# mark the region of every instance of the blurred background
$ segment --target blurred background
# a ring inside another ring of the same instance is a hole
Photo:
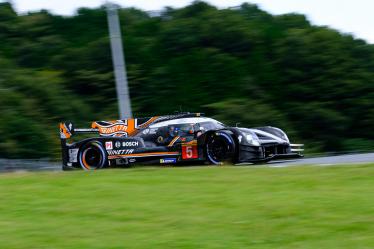
[[[295,13],[274,15],[251,3],[245,3],[231,8],[215,6],[206,2],[196,1],[184,7],[166,7],[158,11],[145,11],[135,8],[123,8],[119,10],[133,115],[141,117],[173,113],[180,110],[205,113],[229,125],[234,125],[239,122],[245,127],[269,125],[278,127],[286,131],[293,142],[306,144],[306,153],[336,151],[368,151],[374,149],[374,45],[352,35],[324,26],[317,26],[309,21],[307,16]],[[60,158],[58,123],[63,120],[70,120],[85,128],[92,120],[111,120],[119,118],[106,12],[105,7],[80,8],[70,15],[61,15],[45,10],[16,13],[16,3],[0,2],[0,158]]]

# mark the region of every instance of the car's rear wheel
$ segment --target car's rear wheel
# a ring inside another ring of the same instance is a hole
[[[234,160],[236,148],[235,142],[233,138],[228,134],[221,132],[217,132],[209,135],[206,142],[206,147],[205,151],[206,153],[207,159],[211,164],[220,165],[225,163],[226,162],[231,164]]]
[[[79,153],[79,162],[82,169],[87,170],[94,170],[102,168],[106,165],[107,161],[107,156],[105,151],[101,143],[97,141],[93,141],[84,145],[81,149]]]

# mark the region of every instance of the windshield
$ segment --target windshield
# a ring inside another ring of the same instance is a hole
[[[193,134],[196,128],[194,124],[173,124],[168,126],[169,135],[171,136],[175,136],[179,135],[180,136],[184,136],[188,134]]]
[[[200,129],[204,131],[219,129],[221,129],[225,128],[225,125],[217,121],[206,121],[208,122],[203,122],[199,123],[200,125]]]
[[[226,126],[220,122],[213,119],[207,118],[200,118],[198,119],[182,119],[172,120],[155,124],[150,127],[143,130],[137,134],[137,136],[146,137],[153,137],[162,136],[166,137],[171,136],[186,136],[194,134],[197,131],[202,131],[203,133],[210,130],[217,130],[225,128]]]

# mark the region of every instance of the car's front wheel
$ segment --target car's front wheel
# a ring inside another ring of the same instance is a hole
[[[107,161],[107,155],[101,143],[97,141],[93,141],[86,144],[80,149],[79,156],[79,162],[82,169],[87,170],[93,170],[102,168],[106,165]]]
[[[206,146],[205,150],[207,159],[211,164],[220,165],[226,162],[231,163],[234,161],[236,148],[235,142],[231,135],[228,134],[223,132],[216,132],[211,134],[207,137]]]

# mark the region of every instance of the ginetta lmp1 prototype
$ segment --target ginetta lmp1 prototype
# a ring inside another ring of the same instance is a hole
[[[282,130],[274,127],[263,127],[251,128],[229,127],[211,118],[204,117],[199,113],[182,113],[174,115],[160,116],[149,118],[143,118],[109,121],[97,121],[92,123],[89,129],[75,128],[71,122],[60,123],[60,135],[62,148],[63,170],[78,168],[86,170],[98,169],[107,167],[126,166],[136,163],[150,163],[173,164],[181,162],[191,163],[195,161],[206,162],[217,165],[227,162],[236,163],[258,163],[281,158],[285,159],[302,157],[303,144],[290,144],[288,137]],[[78,141],[67,143],[68,138],[80,133],[96,133],[96,136]]]

